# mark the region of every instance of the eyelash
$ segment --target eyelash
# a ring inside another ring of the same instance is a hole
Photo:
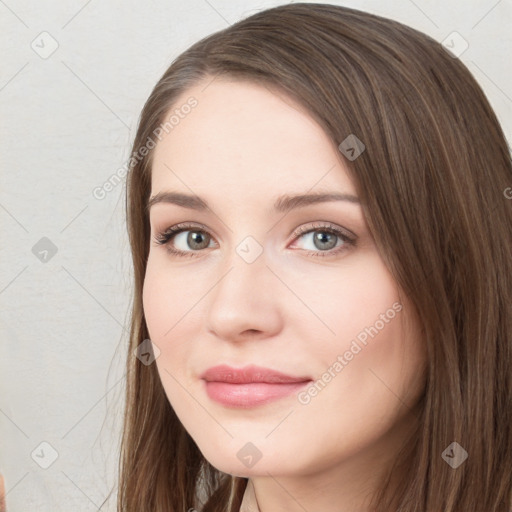
[[[345,243],[342,246],[324,251],[305,251],[315,257],[327,257],[336,255],[345,250],[350,246],[356,246],[356,237],[350,236],[343,230],[329,223],[323,223],[318,225],[302,226],[293,233],[294,237],[298,238],[302,235],[317,231],[333,234],[339,237]],[[184,231],[190,230],[196,232],[204,233],[209,235],[208,231],[200,225],[187,223],[181,223],[170,227],[164,231],[156,234],[153,240],[158,245],[167,245],[168,252],[179,257],[195,256],[196,253],[202,252],[202,250],[183,251],[173,248],[169,243],[175,236]]]

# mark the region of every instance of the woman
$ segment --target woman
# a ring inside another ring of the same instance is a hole
[[[397,22],[355,10],[323,4],[294,3],[260,12],[196,43],[176,59],[155,86],[141,114],[127,185],[127,216],[135,278],[118,504],[118,511],[293,511],[510,512],[512,501],[512,347],[512,200],[512,165],[504,134],[483,92],[463,64],[431,38]]]

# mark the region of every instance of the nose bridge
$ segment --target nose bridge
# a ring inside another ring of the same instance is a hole
[[[237,212],[230,219],[224,241],[224,249],[220,250],[222,273],[229,272],[223,279],[226,283],[219,282],[220,286],[225,286],[239,293],[239,287],[245,283],[253,288],[255,294],[263,291],[263,284],[267,287],[275,286],[275,277],[267,267],[267,263],[272,269],[278,261],[275,257],[277,253],[275,245],[278,241],[275,232],[269,229],[271,226],[260,208],[238,201],[230,204],[226,211]]]
[[[223,272],[224,277],[218,285],[222,288],[226,288],[228,292],[245,297],[244,292],[244,287],[246,287],[246,293],[251,293],[254,297],[268,285],[267,278],[265,274],[269,273],[266,263],[266,253],[262,244],[251,235],[247,235],[238,244],[234,244],[229,255],[226,256],[225,266],[227,274]]]
[[[251,235],[246,235],[242,240],[235,248],[235,252],[244,263],[250,266],[259,261],[259,265],[262,265],[262,261],[264,262],[266,258],[264,256],[264,247],[256,238]]]
[[[262,245],[253,236],[246,236],[237,245],[233,245],[229,255],[224,255],[225,259],[222,264],[222,273],[211,294],[208,311],[208,317],[209,329],[221,337],[234,339],[243,332],[248,330],[269,332],[278,328],[280,315],[279,306],[277,299],[278,295],[271,292],[272,286],[277,286],[278,282],[267,267],[265,253]]]

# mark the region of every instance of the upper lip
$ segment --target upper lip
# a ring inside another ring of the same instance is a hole
[[[301,376],[300,377],[287,375],[281,372],[264,367],[253,365],[246,366],[242,368],[234,368],[227,365],[218,365],[208,369],[200,376],[203,380],[211,382],[222,382],[236,384],[257,383],[272,383],[276,384],[283,383],[291,383],[306,382],[312,378]]]

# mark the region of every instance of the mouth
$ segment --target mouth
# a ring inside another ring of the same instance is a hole
[[[227,407],[246,408],[258,406],[284,398],[298,391],[313,381],[310,377],[288,375],[271,369],[252,365],[239,369],[227,366],[221,365],[209,369],[200,376],[205,383],[206,393],[210,399]]]

